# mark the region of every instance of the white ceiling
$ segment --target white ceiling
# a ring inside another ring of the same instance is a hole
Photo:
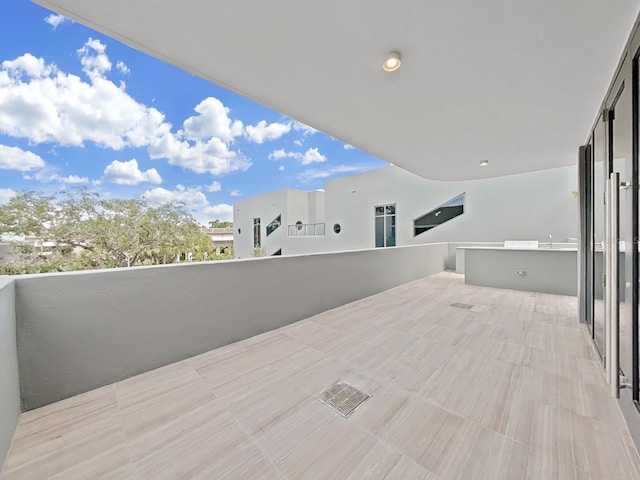
[[[192,0],[34,0],[39,3],[132,46],[243,95],[426,178],[454,180],[481,178],[575,164],[578,146],[585,141],[639,10],[640,0],[317,0],[244,0],[222,1]],[[386,74],[380,66],[387,52],[399,49],[403,62],[400,71]],[[480,160],[490,160],[488,167],[479,167]]]

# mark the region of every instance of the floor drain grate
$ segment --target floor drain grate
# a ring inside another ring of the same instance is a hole
[[[343,381],[338,380],[328,388],[317,395],[318,399],[333,409],[341,415],[345,417],[349,415],[370,396]]]
[[[462,303],[453,303],[449,305],[452,307],[467,310],[476,313],[487,313],[492,309],[491,305],[484,305],[480,304],[474,305]]]
[[[473,305],[462,303],[454,303],[450,304],[451,307],[464,309],[471,310],[473,307]]]

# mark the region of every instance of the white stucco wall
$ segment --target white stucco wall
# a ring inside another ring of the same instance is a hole
[[[321,238],[305,237],[288,238],[285,230],[276,248],[282,248],[284,255],[370,248],[374,246],[374,205],[396,204],[396,242],[397,246],[438,242],[502,242],[506,240],[537,240],[546,242],[550,233],[556,243],[577,237],[578,202],[571,192],[577,189],[577,168],[572,166],[523,174],[471,181],[449,182],[427,180],[394,166],[327,181],[324,195],[324,220],[326,224],[326,236]],[[413,237],[413,220],[462,193],[466,194],[464,214],[417,237]],[[242,200],[244,211],[264,212],[267,217],[275,212],[268,209],[272,194]],[[288,212],[308,210],[308,196],[301,192],[288,194]],[[338,235],[332,232],[334,223],[340,224],[341,231]],[[289,217],[288,222],[293,224],[298,219]],[[236,248],[236,255],[244,250]]]
[[[325,220],[325,191],[314,191],[308,193],[309,205],[309,223],[323,223]]]
[[[5,383],[0,384],[0,440],[6,440],[12,432],[19,412],[16,355],[16,329],[24,407],[28,410],[77,394],[237,341],[265,332],[410,281],[443,271],[449,249],[445,243],[390,249],[374,249],[328,254],[210,262],[21,276],[16,277],[15,323],[13,312],[13,288],[5,301],[2,296],[5,292],[0,285],[0,320],[1,346],[11,347],[0,351],[0,357],[14,372],[1,378]],[[0,374],[5,365],[0,362]]]
[[[261,195],[259,203],[251,199],[246,199],[235,202],[233,206],[234,242],[234,251],[236,258],[248,258],[252,256],[254,250],[253,235],[253,218],[261,218],[261,244],[267,255],[273,254],[286,239],[287,207],[289,203],[288,196],[289,190],[285,189]],[[266,227],[278,214],[282,215],[282,225],[267,238],[266,234]]]
[[[571,193],[577,186],[577,168],[569,167],[517,175],[465,182],[444,182],[427,180],[393,166],[327,182],[326,191],[326,222],[330,226],[337,222],[343,228],[338,236],[329,227],[328,243],[340,249],[367,248],[374,246],[374,205],[396,203],[396,233],[397,245],[405,245],[446,241],[497,241],[527,239],[546,240],[550,233],[558,242],[577,237],[577,201]],[[413,237],[413,220],[462,193],[466,194],[464,214],[417,237]]]
[[[15,284],[13,278],[7,277],[0,277],[0,471],[2,466],[21,412],[21,406],[16,333]]]
[[[305,224],[320,222],[324,222],[324,192],[320,191],[305,192],[301,190],[286,189],[234,202],[233,212],[234,231],[234,250],[236,258],[250,258],[253,254],[253,218],[261,218],[261,244],[267,255],[271,255],[288,243],[287,232],[288,225],[292,225],[299,221]],[[280,214],[282,223],[279,228],[267,236],[265,227]]]

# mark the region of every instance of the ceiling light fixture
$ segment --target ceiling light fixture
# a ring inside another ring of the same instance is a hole
[[[489,161],[488,160],[484,160],[480,162],[480,166],[483,167],[488,165],[489,163]]]
[[[387,56],[383,64],[383,69],[387,72],[391,72],[395,71],[400,68],[401,62],[401,54],[397,51],[391,51]]]

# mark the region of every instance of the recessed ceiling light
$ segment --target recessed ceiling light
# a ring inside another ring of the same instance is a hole
[[[488,165],[489,163],[489,161],[488,160],[484,160],[480,162],[480,166],[483,167]]]
[[[388,72],[396,71],[400,67],[401,63],[401,54],[397,51],[391,51],[387,56],[383,64],[383,69]]]

